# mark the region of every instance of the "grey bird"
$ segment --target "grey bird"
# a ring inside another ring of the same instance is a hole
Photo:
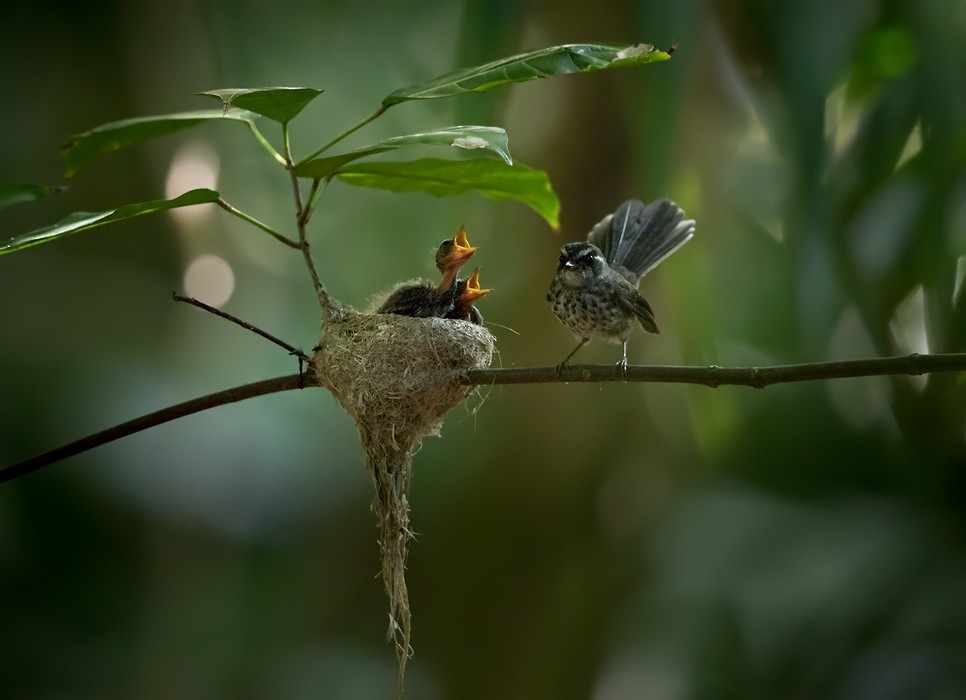
[[[641,278],[691,238],[695,229],[695,220],[685,218],[684,211],[670,200],[662,199],[646,205],[638,200],[628,200],[593,227],[586,240],[569,243],[562,247],[555,276],[551,282],[547,299],[555,316],[580,339],[579,345],[557,366],[563,368],[578,350],[593,337],[623,344],[623,355],[619,365],[626,371],[627,359],[627,341],[636,321],[648,332],[656,335],[659,331],[651,306],[637,289]]]

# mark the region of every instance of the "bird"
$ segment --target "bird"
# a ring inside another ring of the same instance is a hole
[[[586,240],[568,243],[561,247],[558,265],[546,298],[555,316],[580,339],[578,345],[558,366],[558,371],[566,366],[575,353],[593,337],[623,344],[623,356],[618,365],[626,372],[628,339],[636,321],[646,331],[653,334],[659,333],[652,307],[637,289],[640,279],[690,239],[695,231],[695,220],[685,218],[685,212],[671,200],[662,199],[646,205],[639,200],[631,199],[622,204],[593,227]]]
[[[460,269],[471,256],[476,252],[477,248],[470,245],[466,235],[465,228],[461,226],[455,238],[443,240],[435,254],[436,265],[442,275],[440,282],[435,287],[429,282],[419,281],[402,284],[392,291],[382,304],[377,308],[376,313],[392,314],[417,317],[442,317],[453,309],[457,288],[457,277]]]
[[[477,325],[483,325],[483,317],[480,311],[473,304],[493,289],[481,289],[479,282],[479,267],[477,267],[469,278],[458,280],[455,299],[453,309],[446,314],[444,318],[469,321]]]

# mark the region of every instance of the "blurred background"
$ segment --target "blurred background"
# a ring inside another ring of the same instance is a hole
[[[68,136],[114,119],[214,107],[195,91],[290,84],[326,90],[292,125],[295,155],[305,155],[369,114],[396,88],[527,49],[585,40],[679,44],[673,60],[652,66],[533,82],[460,99],[400,105],[346,142],[351,148],[395,135],[461,123],[504,125],[516,160],[548,172],[563,204],[559,235],[522,205],[471,195],[442,199],[331,185],[312,222],[311,240],[322,278],[336,297],[360,308],[399,279],[433,275],[432,250],[465,222],[490,294],[481,305],[505,367],[559,363],[575,342],[543,300],[560,249],[626,198],[674,198],[698,223],[696,237],[643,282],[663,334],[630,338],[631,362],[752,365],[966,350],[966,4],[953,0],[585,2],[425,1],[378,7],[345,1],[76,3],[21,2],[0,26],[4,70],[0,181],[62,182],[57,146]],[[651,698],[966,698],[966,385],[957,374],[926,378],[875,378],[752,389],[633,384],[515,386],[482,390],[447,417],[442,439],[428,439],[415,459],[409,580],[414,632],[407,687],[412,698]],[[367,476],[354,426],[326,392],[307,389],[222,407],[129,437],[0,487],[0,674],[4,698],[390,698],[396,689]],[[231,386],[297,371],[292,357],[252,334],[169,299],[173,290],[191,293],[308,350],[318,341],[318,309],[299,254],[212,206],[107,227],[0,258],[0,464],[5,465],[146,412]],[[236,206],[287,233],[293,230],[290,183],[243,126],[216,122],[113,155],[85,169],[62,196],[0,212],[0,239],[46,225],[75,210],[99,211],[208,184]],[[620,347],[595,341],[580,352],[581,362],[615,363]]]

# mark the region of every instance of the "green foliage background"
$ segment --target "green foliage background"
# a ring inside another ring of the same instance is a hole
[[[331,294],[357,306],[402,278],[431,274],[431,250],[465,222],[491,293],[481,305],[497,336],[503,366],[555,364],[573,343],[543,302],[559,249],[627,197],[676,199],[699,223],[696,238],[643,282],[663,334],[631,339],[633,363],[763,364],[965,349],[966,294],[959,282],[966,241],[966,9],[949,0],[769,3],[764,1],[454,3],[429,1],[376,9],[361,3],[203,3],[21,4],[0,29],[5,75],[0,181],[60,182],[62,166],[53,147],[67,136],[115,119],[209,107],[195,92],[232,86],[305,85],[326,90],[291,126],[297,156],[350,126],[398,87],[530,48],[590,39],[680,45],[672,61],[638,69],[539,81],[451,101],[400,105],[345,143],[352,148],[396,135],[459,123],[504,125],[516,160],[548,171],[563,204],[560,235],[523,206],[466,195],[446,200],[331,185],[311,225],[313,252]],[[416,655],[409,667],[409,694],[419,698],[946,698],[966,696],[966,458],[964,381],[947,376],[715,390],[677,386],[560,385],[493,389],[449,415],[442,440],[428,440],[417,457],[412,502],[417,539],[408,564]],[[225,407],[126,439],[0,488],[0,676],[8,698],[372,698],[394,694],[395,660],[382,638],[386,625],[368,483],[354,428],[327,393],[307,390]],[[291,358],[252,335],[170,301],[190,261],[207,252],[228,261],[238,286],[225,309],[307,349],[318,339],[318,310],[302,261],[296,253],[215,208],[203,219],[143,218],[0,259],[0,463],[6,464],[152,409],[244,382],[295,371]],[[46,225],[75,210],[97,211],[162,196],[173,153],[201,140],[219,154],[218,190],[275,229],[292,230],[289,184],[244,129],[209,125],[95,162],[64,194],[0,212],[0,239]],[[618,348],[596,343],[581,351],[585,362],[615,362]]]

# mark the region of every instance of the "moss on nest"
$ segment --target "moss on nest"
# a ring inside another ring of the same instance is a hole
[[[350,310],[337,310],[328,315],[321,341],[310,363],[319,384],[329,389],[357,424],[375,490],[373,509],[377,514],[383,580],[390,603],[389,637],[394,639],[400,663],[400,689],[410,648],[410,614],[404,572],[410,538],[408,496],[412,470],[412,452],[422,437],[439,434],[443,415],[474,391],[472,387],[457,384],[454,377],[457,371],[490,367],[495,339],[486,329],[464,321],[361,313]]]

